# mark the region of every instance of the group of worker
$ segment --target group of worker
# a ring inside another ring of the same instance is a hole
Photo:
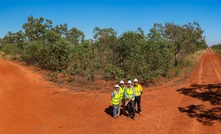
[[[123,109],[123,111],[122,109],[123,114],[127,116],[129,118],[133,118],[131,119],[135,120],[135,114],[136,110],[141,116],[141,97],[143,90],[142,91],[142,87],[139,83],[138,85],[138,79],[134,79],[133,84],[131,80],[129,80],[128,79],[126,87],[124,82],[122,79],[119,83],[119,85],[117,84],[115,85],[115,89],[113,92],[111,96],[111,102],[113,106],[113,116],[116,120],[120,115],[121,113],[121,105]],[[125,105],[128,109],[128,113],[126,113]],[[136,103],[137,105],[137,110],[136,107]]]

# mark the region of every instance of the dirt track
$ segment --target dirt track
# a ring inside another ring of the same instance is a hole
[[[170,83],[160,87],[145,89],[142,98],[142,103],[143,115],[136,115],[136,120],[128,119],[123,115],[116,120],[111,117],[110,97],[110,93],[72,92],[67,89],[58,88],[50,82],[46,82],[40,75],[21,65],[0,59],[0,134],[63,134],[86,133],[137,133],[160,134],[219,134],[221,131],[221,90],[221,61],[218,56],[208,50],[201,59],[195,70],[191,75],[187,82],[174,87]]]

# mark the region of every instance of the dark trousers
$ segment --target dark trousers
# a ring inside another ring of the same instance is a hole
[[[130,100],[128,104],[127,103],[128,110],[128,114],[132,116],[133,118],[135,115],[135,109],[134,104],[134,100]]]
[[[141,112],[141,103],[140,105],[141,101],[141,96],[135,96],[135,105],[134,106],[136,110],[136,103],[138,106],[138,110],[137,108],[138,112]]]

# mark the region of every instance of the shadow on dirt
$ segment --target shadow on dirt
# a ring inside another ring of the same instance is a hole
[[[110,107],[106,108],[105,109],[106,114],[110,115],[112,118],[113,114],[113,106],[108,106]]]
[[[185,107],[187,108],[179,107],[177,108],[181,111],[179,112],[184,112],[188,114],[189,117],[194,118],[198,121],[204,125],[210,126],[214,124],[214,120],[215,121],[221,122],[221,106],[220,108],[221,102],[221,83],[217,83],[219,84],[213,84],[201,85],[195,84],[188,88],[185,88],[177,89],[177,93],[178,92],[187,96],[191,96],[191,97],[199,99],[203,101],[207,101],[211,103],[211,105],[215,106],[217,106],[210,109],[206,109],[204,105],[192,105]]]
[[[113,117],[113,106],[109,106],[108,108],[105,108],[104,112],[106,112],[106,114],[111,115],[109,116]],[[121,115],[127,116],[127,114],[123,114],[123,109],[121,108],[120,112],[120,116],[123,116]],[[126,105],[125,109],[125,113],[127,111],[128,113],[128,109]],[[122,107],[122,106],[121,105],[121,107]],[[137,113],[138,113],[138,112],[137,111]]]
[[[221,105],[221,83],[217,84],[213,84],[201,85],[195,84],[190,86],[192,87],[188,88],[184,88],[178,89],[176,90],[182,94],[193,97],[199,99],[203,101],[208,101],[213,105]]]
[[[195,119],[204,125],[208,126],[212,126],[214,123],[214,121],[218,121],[221,122],[221,107],[215,107],[211,109],[204,109],[206,108],[202,105],[190,105],[185,108],[181,107],[177,108],[182,112],[186,112],[191,118],[197,118]]]

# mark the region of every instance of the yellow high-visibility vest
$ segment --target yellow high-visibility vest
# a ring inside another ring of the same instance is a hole
[[[135,100],[134,96],[133,98],[134,91],[132,86],[131,88],[127,88],[126,91],[126,93],[130,99]]]
[[[114,91],[114,97],[113,95],[111,103],[114,105],[118,105],[120,102],[120,93],[116,91]]]
[[[124,96],[125,87],[119,87],[120,95],[120,99],[122,99],[126,96]]]

